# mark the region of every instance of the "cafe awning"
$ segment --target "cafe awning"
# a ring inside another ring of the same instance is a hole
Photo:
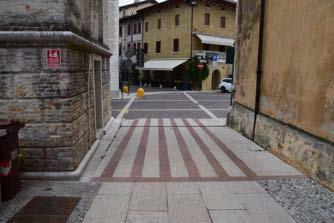
[[[215,36],[211,36],[199,34],[196,34],[196,36],[200,39],[202,43],[207,44],[219,45],[224,46],[229,46],[233,47],[234,46],[234,42],[235,40],[231,38],[221,37]]]
[[[189,59],[184,58],[182,59],[153,59],[146,62],[145,61],[144,67],[136,67],[136,69],[141,70],[149,70],[168,71],[173,71],[174,68],[186,62]]]

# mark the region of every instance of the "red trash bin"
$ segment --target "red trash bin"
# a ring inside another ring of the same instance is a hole
[[[24,124],[14,121],[8,122],[0,122],[0,177],[1,199],[2,201],[6,201],[11,199],[18,193],[20,185],[19,184],[19,160],[18,162],[19,148],[18,131],[25,126]]]

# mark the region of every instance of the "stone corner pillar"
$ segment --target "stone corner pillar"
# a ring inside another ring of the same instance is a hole
[[[108,46],[111,51],[113,55],[113,56],[110,57],[110,84],[112,97],[119,97],[120,92],[119,91],[119,0],[108,0],[108,31],[109,29],[108,36]]]

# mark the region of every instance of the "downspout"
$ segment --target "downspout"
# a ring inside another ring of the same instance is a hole
[[[142,51],[144,51],[144,38],[145,26],[144,21],[145,23],[144,17],[143,15],[141,26],[142,24],[141,32],[142,30],[142,39],[141,43],[142,42],[141,46],[140,55],[143,55],[144,55],[144,54],[145,53],[141,54]],[[141,70],[139,72],[140,76],[139,85],[140,83],[140,88],[142,87],[142,83],[143,73],[145,71]],[[142,57],[143,63],[146,61],[144,61],[145,55],[143,59]]]
[[[189,4],[191,4],[191,25],[190,40],[190,58],[192,58],[193,41],[193,18],[194,4],[197,4],[193,1]]]
[[[265,7],[265,0],[261,0],[260,11],[259,35],[258,50],[257,70],[256,83],[255,107],[254,112],[253,130],[252,135],[252,139],[254,142],[255,134],[257,117],[259,113],[260,105],[261,88],[261,84],[263,72],[263,43],[264,27]]]
[[[194,11],[194,7],[196,4],[196,0],[192,0],[190,1],[191,9],[191,22],[190,39],[190,59],[192,58],[193,44],[193,23]],[[188,79],[189,79],[188,75],[186,75],[185,82],[185,89],[183,90],[188,90],[188,81],[189,83]]]

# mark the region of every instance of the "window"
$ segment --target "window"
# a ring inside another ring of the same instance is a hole
[[[148,43],[144,43],[144,54],[147,54],[148,52]]]
[[[130,44],[127,44],[127,50],[130,50],[131,46]]]
[[[231,83],[232,83],[232,79],[231,78],[227,78],[222,80],[224,81],[222,82]]]
[[[148,22],[145,22],[145,32],[148,32],[148,28],[149,24]]]
[[[156,53],[160,53],[161,51],[161,43],[162,42],[158,41],[156,43]]]
[[[179,39],[174,39],[173,42],[173,50],[174,52],[178,52],[179,50]]]
[[[161,19],[159,18],[157,22],[157,28],[160,29],[161,29]]]
[[[136,34],[137,34],[137,24],[136,22],[133,26],[133,33]]]
[[[179,15],[175,15],[175,26],[179,26]]]
[[[205,12],[204,21],[205,26],[206,25],[210,25],[210,14],[206,13]]]
[[[220,52],[226,52],[226,47],[224,46],[220,46],[219,48]]]
[[[122,26],[120,26],[119,29],[119,36],[122,37],[123,29],[122,31]]]
[[[203,44],[203,50],[210,50],[210,45],[208,44]]]
[[[128,24],[127,29],[127,34],[128,36],[131,35],[131,26],[132,25]]]
[[[135,54],[136,50],[136,43],[133,43],[133,51]]]
[[[119,54],[121,57],[122,53],[122,44],[119,44]]]
[[[141,46],[141,44],[139,43],[137,43],[137,50],[140,50]]]
[[[141,32],[141,22],[139,22],[138,25],[138,31],[137,29],[139,35]]]
[[[220,26],[221,28],[225,28],[226,26],[226,21],[225,17],[221,17],[220,22]]]

